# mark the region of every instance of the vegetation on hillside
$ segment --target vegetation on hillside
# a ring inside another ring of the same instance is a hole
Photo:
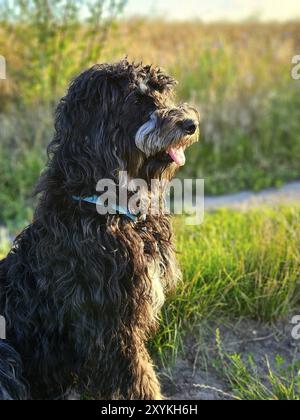
[[[0,176],[2,181],[1,196],[0,220],[15,222],[30,218],[31,201],[30,194],[33,185],[46,159],[45,148],[52,135],[52,116],[55,103],[64,92],[70,79],[81,70],[95,62],[114,61],[126,56],[130,59],[159,64],[178,79],[178,100],[191,102],[198,106],[202,115],[201,142],[190,150],[186,166],[180,176],[206,178],[206,193],[216,194],[245,189],[259,190],[265,187],[275,186],[300,177],[300,82],[291,79],[292,57],[298,52],[300,41],[300,23],[268,24],[249,22],[236,24],[171,23],[141,20],[121,21],[117,18],[125,2],[100,1],[103,6],[110,8],[110,15],[101,8],[82,21],[78,2],[72,2],[73,7],[61,13],[61,4],[69,3],[51,0],[52,12],[43,9],[40,2],[26,2],[14,0],[26,9],[12,19],[7,13],[1,13],[0,38],[0,53],[6,57],[8,69],[8,80],[1,81],[0,100]],[[36,4],[35,14],[30,8],[30,4]]]

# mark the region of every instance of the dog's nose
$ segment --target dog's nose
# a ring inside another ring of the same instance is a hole
[[[198,125],[199,124],[195,121],[191,119],[187,119],[182,122],[182,127],[186,134],[192,135],[193,134],[196,132]]]

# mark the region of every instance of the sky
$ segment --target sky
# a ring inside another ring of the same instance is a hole
[[[140,15],[153,16],[160,16],[171,20],[174,19],[179,20],[184,19],[195,18],[207,21],[221,20],[222,19],[235,21],[252,17],[258,17],[262,20],[278,20],[282,21],[291,19],[300,18],[300,0],[129,0],[125,10],[126,16]]]

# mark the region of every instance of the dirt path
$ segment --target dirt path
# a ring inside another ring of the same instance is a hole
[[[205,210],[214,210],[220,208],[232,208],[240,210],[246,210],[249,208],[257,207],[263,205],[273,206],[282,204],[289,205],[297,203],[300,203],[300,181],[287,184],[284,187],[264,190],[258,193],[247,191],[239,193],[214,197],[207,196],[205,199]]]
[[[176,362],[176,366],[161,371],[161,379],[164,385],[164,394],[174,400],[184,399],[189,400],[223,400],[234,399],[228,381],[213,366],[218,354],[215,338],[216,328],[220,329],[223,350],[228,354],[240,353],[245,360],[249,354],[253,356],[262,380],[267,371],[266,356],[274,368],[275,360],[278,355],[289,365],[300,359],[300,340],[295,340],[291,333],[293,327],[288,320],[274,326],[270,326],[247,320],[243,320],[225,325],[212,325],[200,327],[198,332],[196,331],[194,337],[187,337],[185,345],[185,355]]]

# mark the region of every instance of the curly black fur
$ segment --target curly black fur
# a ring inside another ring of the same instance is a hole
[[[22,400],[28,398],[28,387],[25,381],[22,376],[22,363],[20,357],[15,350],[6,343],[0,339],[0,376],[1,380],[0,393],[0,400]]]
[[[0,263],[0,314],[5,317],[7,324],[7,341],[0,342],[0,399],[50,399],[65,398],[71,388],[104,399],[161,399],[160,387],[145,345],[148,337],[155,329],[163,294],[173,287],[178,277],[169,219],[162,214],[133,222],[121,215],[100,216],[91,205],[72,200],[72,196],[89,196],[94,194],[97,181],[104,178],[116,179],[118,170],[127,170],[131,177],[141,177],[148,181],[153,178],[170,178],[177,168],[166,155],[165,135],[161,135],[161,150],[147,155],[135,145],[135,137],[140,127],[146,124],[151,114],[157,112],[156,130],[174,132],[174,143],[185,138],[178,124],[187,112],[198,118],[193,108],[169,106],[174,80],[155,67],[129,64],[126,60],[112,65],[96,65],[82,74],[71,83],[68,93],[59,103],[56,114],[55,135],[49,147],[49,163],[36,188],[39,199],[33,222],[17,237],[7,258]],[[159,110],[165,110],[160,120]]]

